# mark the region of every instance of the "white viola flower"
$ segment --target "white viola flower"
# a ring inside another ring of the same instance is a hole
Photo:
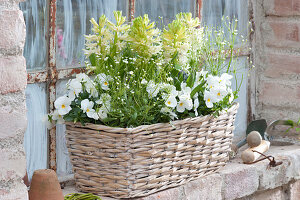
[[[231,81],[229,80],[231,80],[233,76],[226,73],[223,73],[219,79],[219,83],[222,85],[231,86]]]
[[[101,73],[97,75],[95,79],[95,81],[99,83],[100,84],[102,89],[105,90],[109,90],[109,83],[112,79],[111,76],[108,75],[108,76],[103,73]]]
[[[75,100],[76,96],[74,91],[69,90],[67,95],[68,97],[71,101]]]
[[[225,86],[221,85],[218,86],[220,87],[214,87],[211,91],[214,95],[216,98],[216,102],[218,102],[222,100],[223,100],[223,99],[228,93],[228,92]]]
[[[204,94],[204,98],[206,105],[208,108],[212,108],[213,107],[213,103],[217,102],[216,101],[216,98],[214,94],[212,94],[214,93],[206,90],[205,90]]]
[[[170,107],[163,107],[160,112],[167,115],[173,120],[176,118],[177,119],[178,118],[176,114],[175,115],[175,111],[174,113]]]
[[[97,110],[97,114],[102,121],[103,119],[107,118],[107,112],[106,108],[102,107],[101,107]]]
[[[66,96],[62,96],[57,99],[56,100],[54,103],[55,108],[57,109],[59,114],[62,115],[64,115],[70,112],[72,108],[70,106],[72,101]]]
[[[82,85],[80,81],[77,80],[79,79],[74,79],[70,80],[67,84],[67,89],[69,89],[71,91],[77,96],[82,92]]]
[[[172,108],[175,108],[177,104],[177,101],[175,96],[171,96],[166,100],[165,105]]]
[[[143,79],[142,78],[141,84],[143,84],[143,85],[148,83],[147,80]]]
[[[76,75],[76,78],[80,83],[84,83],[90,81],[90,78],[84,73],[80,73]]]
[[[86,113],[89,118],[94,118],[95,110],[93,109],[94,103],[93,101],[89,101],[88,99],[85,99],[81,101],[81,109],[82,109],[84,113]]]
[[[175,96],[175,98],[178,94],[178,91],[177,91],[175,86],[174,85],[166,84],[161,84],[161,89],[164,89],[167,93],[168,94],[170,95],[168,96]]]
[[[189,96],[191,92],[192,91],[190,87],[186,86],[188,84],[184,83],[181,83],[181,90],[178,95],[181,95],[179,96],[184,95]]]
[[[111,96],[109,94],[105,93],[103,93],[102,95],[101,93],[100,99],[95,102],[98,104],[102,104],[105,109],[108,111],[106,112],[109,112],[111,107]]]
[[[150,80],[147,86],[146,91],[147,91],[150,98],[156,97],[160,89],[160,85],[158,84],[154,84],[156,83],[152,80]]]
[[[89,81],[84,84],[87,92],[92,96],[94,97],[98,97],[98,92],[93,82],[91,80]]]
[[[58,110],[55,110],[52,115],[52,119],[56,121],[57,124],[63,124],[64,122],[63,116],[58,113]]]
[[[199,106],[199,100],[197,97],[194,101],[194,105],[193,109],[194,107],[195,116],[198,116],[198,111],[197,110]]]
[[[189,95],[184,94],[180,96],[179,97],[180,101],[178,102],[177,107],[177,111],[182,113],[183,111],[184,113],[185,109],[190,110],[193,108],[193,102]]]
[[[213,89],[211,88],[215,87],[219,85],[219,77],[210,75],[208,75],[207,80],[207,88],[209,89]]]

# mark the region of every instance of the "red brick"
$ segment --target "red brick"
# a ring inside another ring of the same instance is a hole
[[[270,47],[275,47],[296,48],[300,48],[300,23],[298,22],[288,22],[269,21],[269,23],[267,23],[268,28],[264,30],[264,34],[266,39],[266,45]]]
[[[0,57],[0,94],[6,94],[6,93],[19,91],[25,89],[27,82],[26,66],[25,62],[25,58],[22,56],[11,56],[7,57]]]
[[[264,104],[265,105],[269,105],[287,107],[299,107],[300,105],[300,94],[299,96],[300,90],[300,85],[298,84],[297,86],[289,84],[284,84],[273,81],[262,81],[259,86],[260,88],[259,99],[260,103]]]
[[[288,199],[293,200],[299,200],[300,198],[300,180],[299,180],[294,183],[290,184],[289,188],[290,190],[290,198]]]
[[[276,78],[280,77],[283,78],[293,79],[297,80],[298,79],[296,78],[300,76],[300,56],[293,55],[273,54],[269,54],[266,56],[268,60],[267,64],[268,66],[266,70],[265,71],[265,77]]]
[[[300,15],[300,0],[265,0],[264,2],[264,6],[266,10],[266,14],[268,15],[285,16],[293,16]]]
[[[18,10],[2,10],[0,13],[0,30],[1,34],[0,41],[0,50],[2,49],[6,50],[11,49],[19,49],[24,47],[25,37],[26,33],[25,24],[22,11]]]

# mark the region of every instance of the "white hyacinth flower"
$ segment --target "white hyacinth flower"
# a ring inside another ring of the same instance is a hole
[[[204,98],[206,105],[208,108],[212,108],[213,107],[213,103],[217,102],[216,101],[216,98],[214,94],[212,94],[214,93],[206,90],[205,90],[204,94]]]
[[[58,113],[58,110],[55,110],[52,115],[52,119],[56,121],[57,124],[63,124],[64,122],[63,116]]]
[[[59,114],[61,115],[65,115],[65,114],[69,113],[72,108],[71,109],[70,105],[72,101],[66,96],[62,96],[57,99],[56,100],[54,103],[55,108],[57,109]]]
[[[166,100],[165,105],[172,108],[175,108],[177,104],[177,101],[175,96],[171,96]]]
[[[81,101],[81,109],[82,109],[84,113],[86,113],[89,118],[94,118],[95,110],[93,109],[94,103],[94,102],[87,100],[89,99],[83,99],[85,100]]]

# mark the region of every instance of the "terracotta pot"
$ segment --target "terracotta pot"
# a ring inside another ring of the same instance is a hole
[[[62,191],[56,174],[54,170],[48,169],[43,169],[41,170],[36,170],[33,175],[29,192],[29,200],[62,200],[64,199]]]

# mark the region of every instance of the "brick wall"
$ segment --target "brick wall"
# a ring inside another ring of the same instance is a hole
[[[25,25],[22,12],[19,9],[18,4],[21,0],[0,0],[0,73],[0,200],[22,200],[28,199],[27,194],[27,189],[22,180],[25,174],[26,162],[23,145],[24,135],[27,126],[26,115],[25,93],[26,81],[26,67],[25,60],[23,56],[23,50],[25,38]]]
[[[278,119],[290,119],[297,120],[300,116],[300,0],[250,0],[253,7],[253,18],[255,22],[255,31],[253,43],[254,50],[253,57],[256,68],[253,80],[252,89],[253,93],[252,102],[255,106],[254,113],[255,118],[265,118],[269,122]]]

